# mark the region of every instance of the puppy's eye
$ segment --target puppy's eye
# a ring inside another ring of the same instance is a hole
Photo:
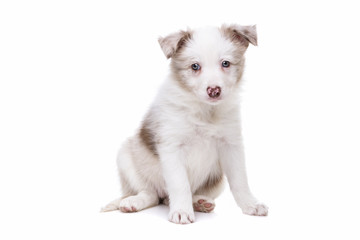
[[[201,67],[200,66],[198,63],[195,63],[191,65],[192,70],[196,71],[200,70]]]
[[[226,61],[222,61],[222,67],[226,68],[230,67],[230,62],[225,60]]]

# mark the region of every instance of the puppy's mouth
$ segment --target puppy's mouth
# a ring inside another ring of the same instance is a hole
[[[216,98],[212,98],[208,97],[206,100],[207,103],[212,105],[216,105],[220,103],[222,100],[222,98],[220,97]]]

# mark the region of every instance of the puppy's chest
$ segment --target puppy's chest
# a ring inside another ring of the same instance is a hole
[[[191,187],[193,191],[203,184],[211,176],[218,176],[222,171],[220,165],[219,146],[218,142],[224,137],[220,134],[219,134],[216,128],[212,128],[194,127],[190,134],[186,139],[182,145],[182,151],[184,155],[183,161],[185,161],[185,165],[187,169],[188,176]]]
[[[190,165],[194,167],[204,168],[213,167],[212,165],[216,164],[219,158],[218,153],[219,141],[224,141],[225,137],[221,132],[220,128],[209,126],[211,127],[203,126],[194,126],[187,134],[188,136],[184,139],[183,144],[183,150],[185,155],[188,160]]]

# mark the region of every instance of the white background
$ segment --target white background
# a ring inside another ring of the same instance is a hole
[[[359,183],[360,139],[359,8],[354,1],[154,1],[14,1],[0,2],[0,229],[0,239],[205,239],[210,238],[235,239],[359,239]],[[133,214],[123,214],[119,212],[99,213],[100,208],[120,195],[115,162],[117,150],[124,139],[135,131],[168,71],[168,63],[156,42],[158,37],[177,30],[206,25],[219,26],[224,23],[257,24],[259,47],[250,46],[247,53],[247,63],[242,94],[242,112],[249,181],[255,195],[270,207],[269,217],[252,217],[243,215],[227,189],[218,200],[214,214],[196,214],[196,223],[184,226],[173,224],[167,221],[167,207],[161,206]]]

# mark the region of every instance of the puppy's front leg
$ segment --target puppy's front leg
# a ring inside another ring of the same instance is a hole
[[[192,195],[190,186],[187,174],[186,169],[181,158],[181,153],[178,151],[163,151],[160,155],[163,173],[163,175],[166,185],[169,196],[170,206],[169,221],[176,223],[185,224],[194,222],[195,218],[192,203]]]
[[[268,208],[266,205],[259,203],[257,199],[253,196],[249,188],[245,166],[245,161],[243,145],[241,139],[239,139],[236,144],[223,144],[220,149],[220,155],[221,163],[226,175],[233,195],[238,206],[242,209],[243,213],[250,215],[261,216],[266,216],[268,212]]]

